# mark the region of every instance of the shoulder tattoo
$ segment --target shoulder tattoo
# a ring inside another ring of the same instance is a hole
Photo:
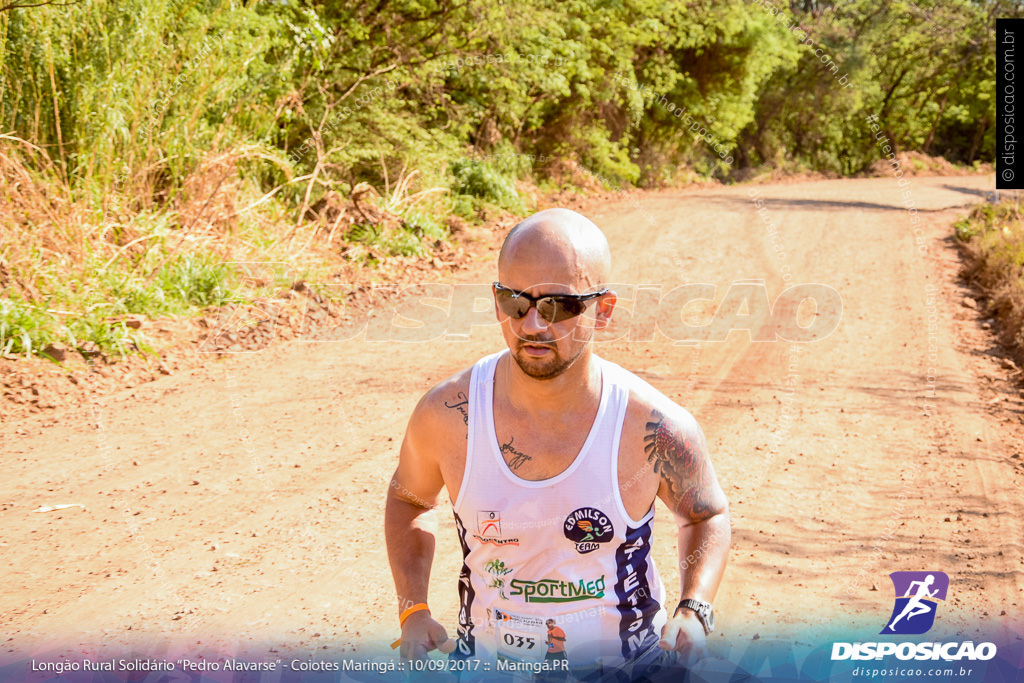
[[[465,424],[468,425],[468,406],[469,400],[465,393],[460,391],[457,395],[457,400],[451,403],[445,400],[444,404],[446,408],[458,410],[461,414]]]
[[[666,484],[678,512],[695,520],[703,520],[715,513],[711,502],[712,493],[709,489],[706,475],[707,461],[701,444],[693,437],[678,430],[658,411],[654,410],[645,428],[644,449],[648,462],[652,464],[654,470]]]
[[[447,401],[444,402],[445,407],[450,409],[457,410],[461,415],[464,423],[468,428],[468,421],[469,417],[468,412],[468,408],[469,400],[465,393],[460,391],[456,396],[456,400],[451,403]],[[468,440],[468,431],[466,436]]]

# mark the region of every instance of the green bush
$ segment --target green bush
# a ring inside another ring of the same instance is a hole
[[[89,267],[90,276],[55,286],[43,304],[29,303],[17,298],[0,298],[0,352],[33,355],[52,342],[61,342],[75,347],[86,341],[94,342],[104,353],[119,356],[148,348],[143,335],[125,325],[123,316],[134,315],[153,318],[165,315],[190,315],[202,309],[250,299],[258,292],[247,291],[236,280],[236,274],[212,255],[199,252],[178,255],[150,273],[140,268],[120,267],[116,264]]]
[[[35,354],[57,338],[59,325],[53,315],[47,312],[18,299],[0,298],[0,354]]]
[[[963,242],[969,242],[971,238],[978,234],[978,228],[969,218],[965,217],[958,220],[954,223],[955,234],[958,239]]]
[[[220,306],[235,299],[229,279],[231,274],[228,267],[209,256],[200,254],[186,254],[179,257],[160,271],[158,280],[159,288],[182,304],[202,308]]]
[[[434,215],[417,209],[409,209],[402,215],[405,229],[423,240],[434,242],[443,240],[448,237],[448,229]]]
[[[490,163],[467,159],[458,159],[450,163],[449,169],[453,177],[451,188],[456,195],[465,195],[481,199],[511,210],[520,208],[520,200],[513,182],[498,172]]]

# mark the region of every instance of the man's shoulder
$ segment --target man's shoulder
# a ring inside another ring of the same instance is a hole
[[[668,420],[678,427],[689,430],[697,427],[696,419],[686,408],[667,396],[648,382],[632,372],[618,365],[613,365],[617,380],[629,390],[629,399],[626,417],[626,426],[644,428],[648,421]]]
[[[470,380],[472,372],[472,365],[437,383],[426,392],[421,398],[415,409],[414,414],[426,418],[446,417],[454,410],[453,406],[464,403],[468,411]]]
[[[413,412],[411,423],[430,430],[446,430],[450,428],[464,433],[468,423],[470,384],[473,370],[481,361],[473,364],[437,383],[422,396]]]

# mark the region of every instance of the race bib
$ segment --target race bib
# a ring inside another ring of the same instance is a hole
[[[543,661],[547,652],[547,630],[544,619],[510,613],[496,608],[495,613],[495,622],[498,641],[498,657],[520,662],[539,662]]]

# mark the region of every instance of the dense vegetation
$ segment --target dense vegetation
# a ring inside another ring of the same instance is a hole
[[[763,168],[843,174],[861,173],[880,157],[867,117],[873,115],[897,150],[925,152],[967,164],[994,160],[994,17],[1020,15],[1015,4],[960,0],[816,2],[615,0],[422,0],[333,2],[210,0],[82,0],[70,3],[11,0],[0,9],[0,352],[28,353],[49,341],[93,339],[110,352],[129,348],[131,331],[110,321],[130,312],[149,316],[182,313],[244,296],[230,261],[267,261],[308,269],[355,241],[370,245],[358,258],[422,254],[449,233],[444,218],[451,213],[473,220],[488,206],[524,211],[516,180],[555,184],[595,178],[607,186],[663,184],[710,176],[729,181]],[[362,193],[377,211],[345,212],[353,193]]]

